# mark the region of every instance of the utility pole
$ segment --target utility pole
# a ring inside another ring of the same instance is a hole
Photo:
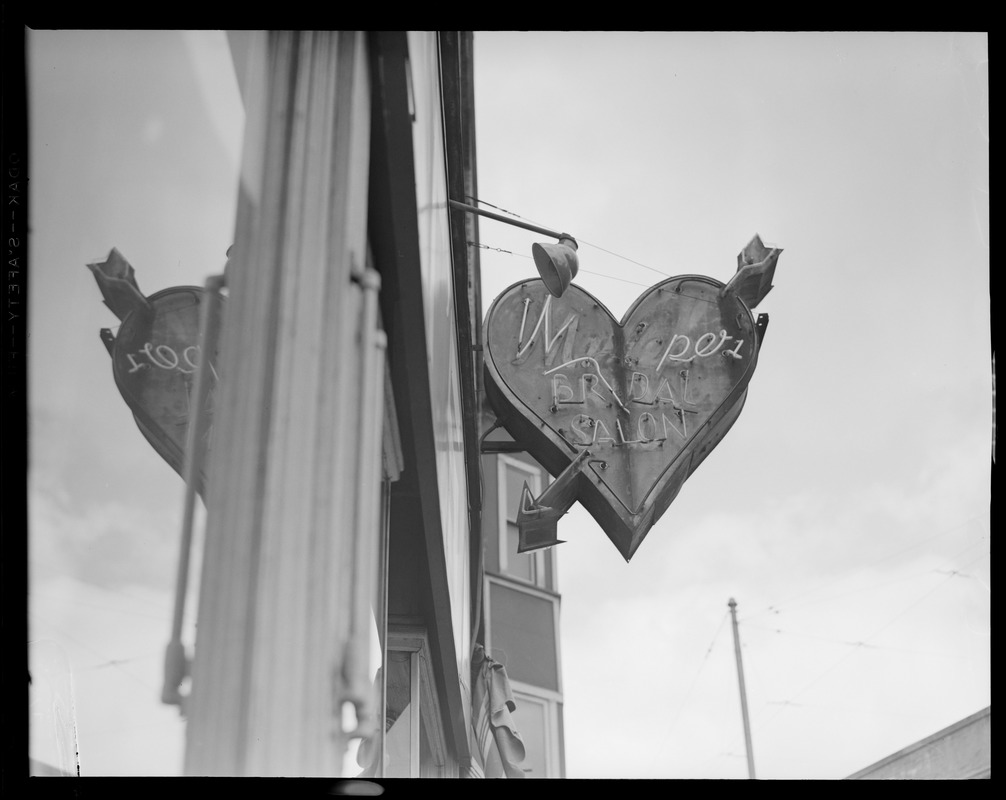
[[[742,712],[746,750],[749,778],[755,779],[755,771],[745,686],[736,612],[737,602],[731,597],[728,603],[732,619],[733,634]]]

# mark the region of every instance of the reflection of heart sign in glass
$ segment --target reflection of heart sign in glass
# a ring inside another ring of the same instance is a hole
[[[577,495],[624,557],[630,559],[653,524],[671,503],[686,479],[719,442],[740,413],[755,366],[767,316],[761,315],[757,324],[745,302],[715,279],[691,275],[671,278],[648,289],[626,313],[620,324],[594,296],[572,285],[560,299],[549,294],[541,280],[528,280],[512,285],[493,302],[485,321],[487,394],[495,412],[512,436],[555,476],[586,450],[589,454],[578,478]]]
[[[203,357],[199,343],[200,308],[205,295],[203,289],[196,287],[176,287],[157,292],[147,298],[152,313],[133,312],[126,316],[115,338],[112,354],[115,381],[128,404],[141,431],[163,458],[181,475],[183,468],[188,424],[192,410],[195,375]],[[217,378],[214,353],[210,360],[206,376],[210,383],[210,393],[203,411],[203,448],[208,447],[212,426],[213,401],[212,394]],[[196,477],[198,491],[202,494],[205,484],[205,473]]]

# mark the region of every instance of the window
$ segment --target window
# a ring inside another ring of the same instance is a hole
[[[388,649],[386,665],[387,698],[386,713],[386,739],[385,746],[386,758],[385,777],[412,777],[418,774],[420,766],[421,702],[419,698],[419,681],[418,650]]]
[[[525,745],[526,755],[521,766],[527,777],[562,777],[564,773],[562,731],[562,694],[559,643],[559,602],[553,549],[546,549],[518,554],[519,533],[516,520],[524,484],[534,496],[539,497],[549,477],[538,464],[514,455],[497,455],[499,574],[487,573],[483,592],[486,620],[485,647],[490,656],[505,666],[517,706],[512,716]]]
[[[26,362],[54,368],[28,369],[29,524],[28,598],[32,713],[43,714],[44,723],[29,725],[27,744],[31,758],[58,769],[75,750],[73,739],[61,739],[70,706],[50,703],[45,691],[56,692],[60,704],[70,698],[50,658],[60,653],[73,665],[74,719],[83,776],[178,775],[183,766],[188,719],[159,701],[165,670],[160,654],[168,642],[178,554],[184,483],[141,431],[115,384],[111,359],[98,334],[105,327],[117,338],[122,321],[107,307],[85,263],[105,260],[114,247],[131,266],[143,296],[178,287],[199,286],[223,269],[235,231],[245,113],[239,86],[243,73],[222,30],[24,30],[31,162],[22,165],[31,181],[10,193],[19,207],[30,201],[30,224],[19,237],[22,256],[28,235],[30,282],[8,280],[14,291],[30,289],[27,299],[11,294],[9,300],[29,303],[28,313],[9,307],[28,321]],[[181,390],[171,394],[185,404],[199,351],[155,341],[142,353],[131,352],[139,371],[156,372]],[[193,655],[200,553],[194,545],[180,640]],[[95,531],[86,550],[75,544],[83,508],[116,508]],[[181,407],[175,419],[158,434],[185,445]],[[81,670],[78,666],[105,660],[107,669]],[[201,509],[192,542],[202,542]],[[42,677],[53,668],[51,686]],[[9,217],[20,228],[25,217]]]
[[[499,557],[500,571],[507,576],[553,591],[557,590],[554,569],[554,561],[551,550],[539,550],[522,554],[518,552],[519,534],[517,523],[517,515],[525,481],[533,497],[541,495],[545,481],[542,468],[506,455],[500,455],[498,463],[499,529]]]
[[[561,691],[558,641],[558,598],[545,592],[516,586],[490,576],[487,580],[485,593],[488,624],[486,643],[486,649],[492,657],[504,665],[510,679],[557,691]]]
[[[525,746],[525,759],[522,764],[526,777],[532,778],[555,777],[562,777],[560,754],[559,700],[527,685],[518,691],[516,682],[513,686],[516,709],[512,715]]]
[[[361,747],[360,763],[365,767],[364,776],[396,778],[409,777],[450,777],[457,774],[447,756],[427,637],[422,629],[401,628],[389,631],[386,656],[384,768],[383,777],[377,770],[380,741],[373,741]]]

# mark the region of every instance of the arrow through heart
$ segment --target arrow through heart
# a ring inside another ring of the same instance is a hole
[[[487,395],[497,416],[515,439],[555,476],[577,459],[583,457],[582,469],[570,473],[577,497],[628,561],[652,526],[671,503],[686,479],[721,440],[741,412],[768,316],[755,321],[742,293],[706,276],[686,275],[668,279],[643,292],[619,323],[598,299],[574,285],[559,299],[549,294],[541,280],[526,280],[509,287],[494,301],[485,319]],[[772,269],[779,251],[772,251]]]

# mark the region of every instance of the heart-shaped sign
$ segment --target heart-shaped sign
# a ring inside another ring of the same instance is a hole
[[[686,479],[721,440],[741,412],[768,316],[761,314],[757,323],[739,294],[710,277],[687,275],[668,279],[643,292],[619,323],[600,301],[574,284],[559,298],[550,295],[541,280],[526,280],[509,287],[493,303],[486,317],[484,334],[487,396],[500,422],[554,476],[577,461],[577,496],[628,562],[653,524],[672,502]]]
[[[189,420],[193,413],[195,377],[204,356],[199,343],[200,313],[206,294],[202,288],[185,286],[162,290],[146,298],[152,312],[147,315],[136,311],[127,315],[121,325],[111,349],[114,379],[143,435],[171,467],[183,477]],[[202,414],[200,447],[206,452],[212,432],[213,394],[217,380],[215,351],[211,356],[205,378],[210,381],[209,392]],[[205,457],[201,473],[195,476],[196,491],[205,496]]]
[[[217,338],[204,333],[213,344],[204,369],[200,335],[203,307],[208,301],[206,321],[215,331],[220,295],[194,286],[172,287],[144,297],[135,279],[135,270],[117,249],[113,247],[106,259],[86,264],[94,276],[106,304],[121,321],[118,335],[113,335],[110,329],[102,329],[101,335],[112,358],[114,379],[142,434],[169,465],[183,478],[190,417],[199,416],[198,431],[193,431],[197,453],[204,466],[212,430],[213,394],[216,384]],[[196,374],[201,371],[205,382],[199,389],[204,403],[198,415],[194,415]],[[205,470],[193,476],[196,491],[204,496],[206,480]]]

